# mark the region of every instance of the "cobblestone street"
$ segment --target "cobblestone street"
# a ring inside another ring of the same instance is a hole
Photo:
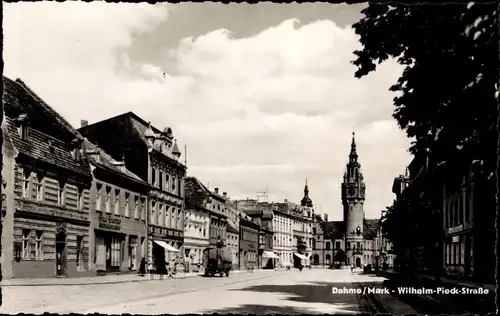
[[[260,271],[252,273],[235,273],[228,278],[222,277],[207,278],[199,276],[181,279],[155,280],[147,280],[140,282],[126,282],[119,284],[49,285],[36,287],[37,295],[33,296],[34,286],[8,286],[3,288],[3,305],[0,312],[11,314],[22,312],[39,314],[44,312],[61,313],[94,313],[116,314],[129,313],[133,314],[190,313],[240,313],[244,312],[257,313],[349,313],[370,312],[410,313],[414,309],[388,295],[376,295],[375,299],[366,295],[348,294],[332,294],[332,287],[341,288],[359,288],[365,286],[381,286],[383,278],[363,275],[358,272],[352,273],[348,270],[328,270],[318,269],[298,271],[294,269],[289,271]]]

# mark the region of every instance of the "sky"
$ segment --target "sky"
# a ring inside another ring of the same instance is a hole
[[[330,4],[326,3],[292,4],[261,3],[257,4],[183,3],[179,4],[116,4],[101,2],[22,2],[4,4],[4,74],[12,79],[20,78],[78,129],[81,119],[91,124],[132,110],[159,129],[169,126],[181,147],[187,146],[188,175],[197,177],[212,189],[217,187],[234,199],[256,198],[258,192],[267,191],[268,201],[281,202],[285,199],[297,203],[302,199],[306,177],[316,213],[327,213],[330,220],[342,220],[342,210],[340,186],[350,150],[353,129],[355,129],[358,153],[366,185],[365,213],[367,218],[376,218],[394,199],[391,189],[394,177],[402,173],[412,159],[408,150],[410,142],[392,117],[394,93],[388,90],[401,74],[402,68],[391,60],[381,65],[376,72],[362,79],[354,78],[353,51],[361,47],[351,25],[361,18],[364,4]]]

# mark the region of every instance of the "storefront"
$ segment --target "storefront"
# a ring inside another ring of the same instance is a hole
[[[147,270],[154,273],[166,273],[164,268],[184,263],[183,242],[182,240],[183,236],[183,232],[173,229],[156,227],[154,226],[149,226],[150,232],[150,236],[148,248],[148,256],[149,260]]]

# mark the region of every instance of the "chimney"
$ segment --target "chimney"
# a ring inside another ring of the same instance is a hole
[[[287,199],[284,199],[284,202],[287,203]]]
[[[323,214],[324,216],[324,221],[327,222],[328,222],[328,214]]]
[[[227,197],[227,192],[223,192],[223,197],[227,198],[225,197]]]
[[[219,189],[218,188],[214,188],[214,192],[217,194],[219,194]]]
[[[86,120],[81,120],[81,127],[85,127],[88,126],[88,121]]]

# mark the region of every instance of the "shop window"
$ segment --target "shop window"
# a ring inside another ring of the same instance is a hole
[[[65,201],[65,189],[64,191],[65,186],[65,182],[62,180],[59,181],[58,194],[58,205],[64,205]]]
[[[42,201],[43,199],[43,175],[42,175],[38,173],[36,176],[36,180],[34,183],[35,190],[36,194],[36,200],[38,201]]]
[[[120,190],[115,189],[114,209],[114,213],[115,215],[119,215],[120,213]]]
[[[83,236],[77,236],[77,241],[76,258],[77,270],[83,270],[84,265],[83,262]]]
[[[102,211],[102,185],[100,184],[96,184],[96,205],[95,207],[96,211]]]
[[[31,172],[32,171],[24,169],[26,170],[23,170],[23,179],[22,196],[25,198],[29,198],[31,197],[30,186],[30,182]]]
[[[129,204],[130,197],[130,193],[126,192],[125,191],[125,196],[124,213],[126,217],[130,217],[130,202]]]
[[[31,250],[30,239],[31,231],[27,229],[23,229],[22,234],[22,259],[28,259],[30,258]]]
[[[137,250],[136,238],[130,238],[129,241],[129,269],[132,270],[136,270],[136,266]]]
[[[35,258],[38,260],[43,260],[43,231],[36,231],[35,248],[36,252],[35,253]]]
[[[115,268],[120,267],[121,257],[121,240],[117,237],[112,237],[111,250],[111,266]]]

